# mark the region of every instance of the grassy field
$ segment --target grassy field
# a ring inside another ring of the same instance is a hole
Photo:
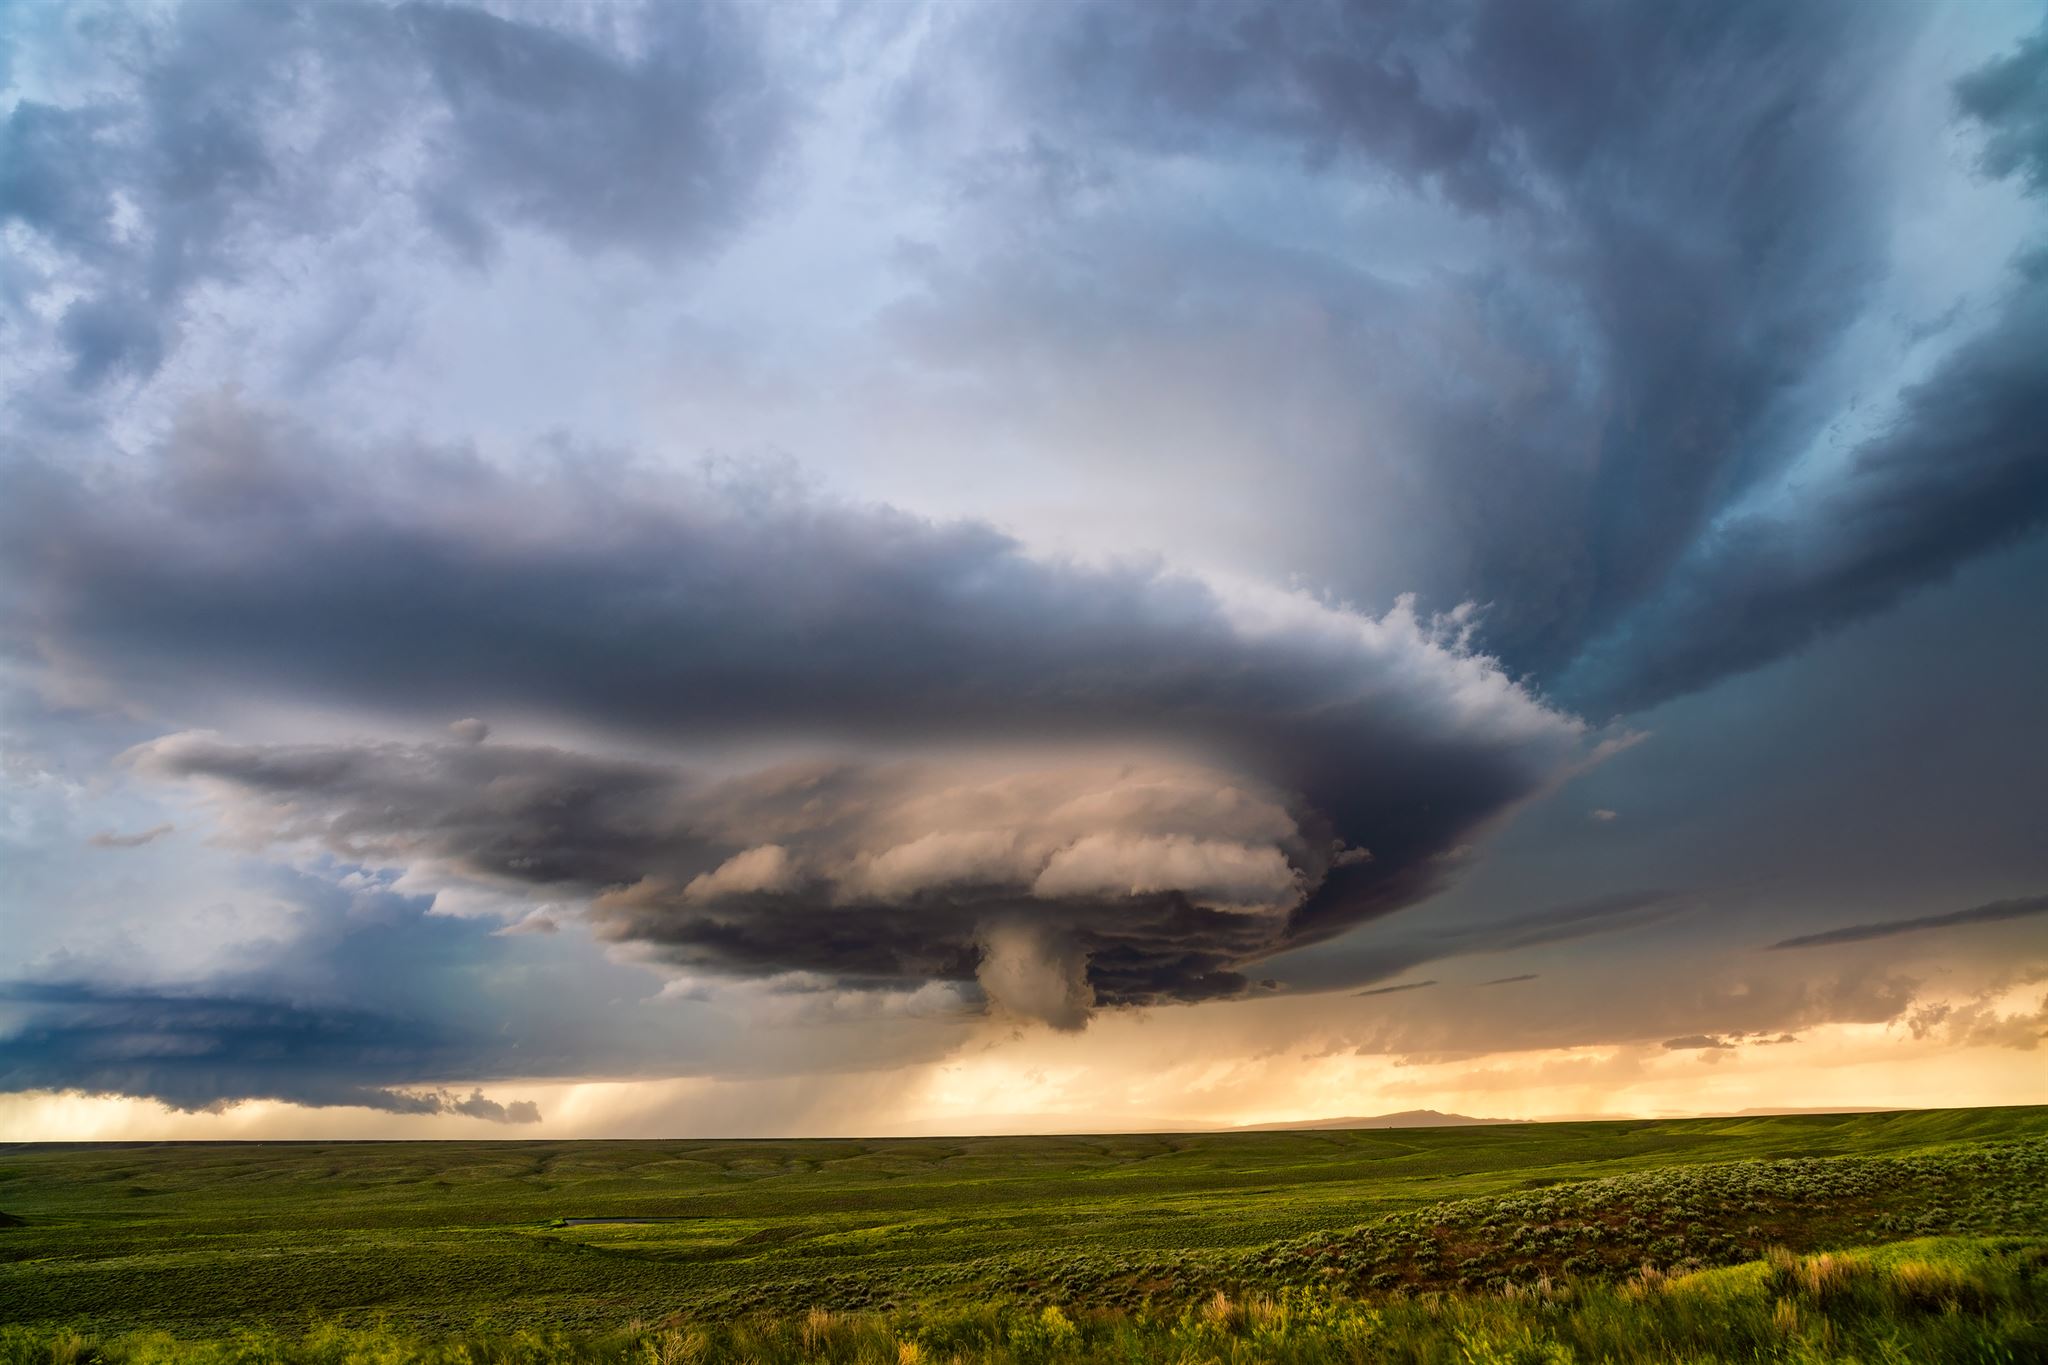
[[[1798,1293],[1769,1291],[1768,1248],[1804,1253],[1947,1236],[1933,1260],[1966,1269],[1973,1303],[2038,1323],[2039,1247],[2048,1244],[2048,1108],[1337,1132],[942,1140],[20,1146],[0,1148],[0,1319],[17,1358],[48,1358],[64,1332],[183,1344],[253,1332],[282,1334],[249,1359],[278,1358],[309,1330],[330,1341],[576,1338],[598,1360],[615,1336],[648,1359],[670,1350],[775,1359],[768,1342],[733,1347],[733,1332],[799,1332],[812,1309],[835,1313],[852,1358],[879,1348],[877,1332],[916,1355],[935,1322],[976,1323],[979,1357],[1030,1360],[1038,1333],[1069,1353],[1137,1347],[1115,1333],[1205,1333],[1206,1311],[1250,1342],[1258,1316],[1372,1312],[1383,1336],[1424,1301],[1486,1303],[1488,1313],[1585,1328],[1642,1285],[1645,1262],[1725,1310],[1800,1311]],[[1838,1300],[1869,1314],[1902,1295],[1873,1251]],[[641,1218],[645,1223],[568,1224],[578,1218]]]

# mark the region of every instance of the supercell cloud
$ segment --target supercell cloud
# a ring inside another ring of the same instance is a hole
[[[194,781],[221,798],[231,829],[262,843],[308,842],[349,861],[419,869],[588,902],[600,933],[690,969],[734,973],[815,972],[877,988],[974,979],[998,1003],[1032,1017],[1078,1022],[1087,1003],[1136,1004],[1241,993],[1246,963],[1408,904],[1440,883],[1440,855],[1595,753],[1582,724],[1544,705],[1466,645],[1458,621],[1423,622],[1403,603],[1377,618],[1280,591],[1223,591],[1150,562],[1101,565],[1037,558],[985,525],[938,523],[750,482],[651,479],[623,465],[517,480],[447,452],[338,453],[233,408],[217,406],[181,425],[144,484],[87,488],[57,470],[36,470],[11,531],[17,620],[31,621],[49,686],[107,690],[188,714],[208,714],[209,697],[270,694],[415,715],[477,703],[678,756],[667,762],[496,742],[473,717],[435,743],[254,744],[184,733],[145,743],[130,758],[142,776]],[[816,749],[778,762],[748,757],[749,746]]]

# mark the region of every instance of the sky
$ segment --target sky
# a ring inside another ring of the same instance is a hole
[[[2048,1102],[2048,5],[1307,0],[446,4],[11,1],[0,28],[0,1139],[852,1135],[1203,1128],[1423,1109],[1509,1119]]]

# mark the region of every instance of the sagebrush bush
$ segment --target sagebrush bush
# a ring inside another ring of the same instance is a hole
[[[544,1362],[637,1365],[1100,1365],[1158,1361],[1187,1365],[1366,1365],[1572,1365],[1740,1361],[1925,1363],[2048,1360],[2048,1248],[2032,1242],[1950,1240],[1802,1256],[1779,1250],[1749,1265],[1685,1275],[1647,1274],[1621,1284],[1548,1280],[1494,1290],[1358,1299],[1333,1291],[1296,1287],[1242,1297],[1216,1291],[1171,1309],[1069,1311],[1056,1304],[1007,1308],[985,1305],[907,1314],[810,1312],[715,1322],[674,1321],[600,1337],[528,1332],[427,1337],[385,1328],[320,1327],[298,1335],[253,1333],[227,1340],[192,1341],[155,1333],[100,1337],[74,1332],[0,1328],[0,1365],[258,1365],[540,1365]]]

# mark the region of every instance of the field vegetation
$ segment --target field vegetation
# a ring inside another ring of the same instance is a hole
[[[2048,1108],[1418,1130],[913,1141],[143,1145],[0,1147],[0,1363],[70,1360],[877,1362],[881,1365],[1080,1361],[2048,1360]]]

